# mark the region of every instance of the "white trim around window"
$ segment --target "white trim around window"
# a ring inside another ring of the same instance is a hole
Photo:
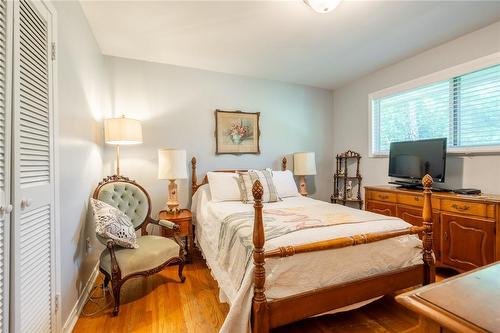
[[[368,138],[369,152],[369,157],[387,157],[388,153],[373,153],[373,135],[372,102],[375,100],[400,93],[437,82],[446,80],[469,73],[500,64],[500,52],[493,54],[470,61],[466,63],[455,66],[406,82],[384,89],[372,93],[368,95],[368,120],[369,134]],[[491,154],[500,152],[500,146],[485,146],[483,147],[448,147],[448,153],[455,154]]]

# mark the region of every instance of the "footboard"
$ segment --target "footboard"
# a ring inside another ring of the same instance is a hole
[[[434,282],[435,277],[434,258],[432,247],[432,218],[431,195],[432,178],[427,174],[422,180],[424,188],[423,226],[419,227],[414,226],[406,229],[388,232],[363,234],[300,245],[280,247],[267,252],[264,250],[265,238],[262,214],[262,202],[263,188],[260,182],[256,181],[253,186],[254,206],[255,211],[253,237],[254,249],[253,253],[254,265],[254,293],[252,303],[252,333],[267,333],[271,328],[355,303],[421,283],[425,285]],[[405,235],[419,234],[423,232],[423,265],[347,283],[343,285],[324,288],[303,294],[289,297],[268,303],[265,293],[265,258],[292,256],[296,254],[334,249],[370,243]]]

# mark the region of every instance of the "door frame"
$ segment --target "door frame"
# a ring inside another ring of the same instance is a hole
[[[40,3],[44,5],[51,14],[51,24],[52,46],[54,54],[52,58],[52,102],[53,122],[52,126],[53,130],[53,137],[52,141],[53,145],[53,163],[54,169],[53,173],[54,181],[54,228],[53,233],[54,239],[54,279],[55,293],[53,294],[54,300],[54,310],[55,326],[56,332],[61,332],[62,327],[61,306],[61,279],[62,275],[61,266],[61,223],[60,218],[61,214],[60,195],[60,185],[59,137],[59,120],[58,97],[58,53],[57,55],[58,38],[57,11],[54,5],[49,0],[41,0]]]
[[[53,281],[54,291],[51,296],[53,297],[53,312],[52,316],[54,324],[53,329],[57,332],[61,331],[62,324],[61,315],[61,278],[62,274],[60,262],[61,255],[60,190],[59,186],[60,182],[60,171],[58,132],[59,134],[58,90],[57,49],[58,39],[57,12],[53,4],[48,0],[31,0],[44,7],[50,14],[51,27],[50,32],[50,48],[55,47],[55,59],[51,56],[52,68],[51,79],[52,117],[52,159],[53,172],[52,170],[53,184],[52,188],[53,194],[53,209],[54,215],[52,235],[53,247],[52,245],[53,257]],[[10,14],[7,22],[11,31],[7,37],[11,49],[8,56],[11,62],[9,73],[9,106],[11,114],[10,124],[12,128],[14,99],[15,89],[13,89],[15,72],[14,63],[20,61],[14,53],[14,41],[19,38],[14,28],[16,12],[13,1],[7,1]],[[13,286],[15,282],[12,277],[12,271],[9,270],[10,281],[9,284],[9,308],[12,308]],[[9,311],[8,321],[9,329],[13,327],[12,323],[14,319],[11,312]],[[10,267],[14,256],[13,251],[10,251]],[[13,165],[11,165],[11,177],[10,181],[12,182],[12,171]],[[13,243],[9,240],[9,251]],[[10,151],[14,143],[11,139]],[[12,228],[8,231],[12,233]],[[12,185],[9,190],[12,191]],[[11,157],[11,162],[14,162]]]
[[[57,11],[54,5],[49,0],[41,0],[42,4],[47,7],[51,14],[52,38],[54,57],[52,59],[52,87],[53,109],[53,135],[54,183],[54,236],[54,270],[55,274],[54,278],[55,292],[54,296],[55,298],[55,326],[56,332],[61,332],[62,328],[62,318],[61,314],[62,310],[61,295],[61,281],[62,277],[61,262],[61,222],[60,218],[61,214],[60,193],[60,186],[59,135],[59,119],[58,96],[58,41],[58,22]]]

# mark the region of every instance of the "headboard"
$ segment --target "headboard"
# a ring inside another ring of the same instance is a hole
[[[193,157],[191,161],[191,179],[192,195],[194,195],[199,187],[205,184],[208,184],[208,179],[206,175],[203,178],[202,182],[199,185],[198,182],[196,172],[196,167],[197,161],[196,157]],[[241,172],[245,172],[248,170],[227,169],[229,170],[216,170],[213,172],[226,172],[230,173]],[[283,156],[281,163],[281,170],[285,172],[287,165],[287,158]]]

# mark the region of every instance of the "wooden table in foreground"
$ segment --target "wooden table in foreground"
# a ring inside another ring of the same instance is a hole
[[[441,282],[422,287],[400,295],[396,297],[397,301],[409,309],[419,314],[420,318],[419,326],[412,330],[412,332],[500,332],[500,263],[495,263],[445,280]]]

